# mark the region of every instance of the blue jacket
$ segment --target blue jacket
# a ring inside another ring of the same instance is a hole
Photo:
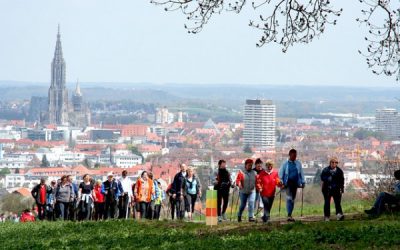
[[[282,164],[282,165],[279,171],[279,178],[282,180],[283,184],[283,185],[287,186],[289,175],[289,159]],[[298,173],[299,178],[298,179],[298,187],[302,186],[305,184],[304,173],[300,161],[296,160],[295,162]]]
[[[151,195],[151,200],[153,201],[157,199],[159,194],[158,190],[159,190],[158,184],[156,180],[153,181],[153,186],[154,194]]]

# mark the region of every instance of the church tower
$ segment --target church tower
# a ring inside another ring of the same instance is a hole
[[[59,125],[68,125],[68,92],[66,88],[66,65],[63,57],[61,44],[60,33],[60,26],[58,26],[58,30],[57,39],[53,60],[51,64],[51,85],[48,92],[48,98],[49,106],[48,104],[49,114],[49,123]]]

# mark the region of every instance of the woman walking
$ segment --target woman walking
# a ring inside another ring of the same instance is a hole
[[[104,203],[105,201],[104,196],[101,192],[102,185],[102,181],[101,180],[97,180],[93,190],[94,206],[94,220],[101,220],[103,219],[104,211]]]
[[[88,220],[92,217],[91,216],[93,201],[93,184],[92,184],[90,175],[86,174],[83,177],[83,182],[80,183],[79,188],[79,195],[80,193],[79,201],[79,205],[80,209],[79,218],[81,220]]]
[[[332,196],[334,201],[336,210],[337,220],[343,220],[344,216],[342,211],[341,202],[342,194],[344,190],[344,174],[342,170],[338,166],[338,160],[336,157],[332,157],[330,160],[329,166],[324,168],[322,171],[321,176],[322,192],[325,200],[324,205],[324,220],[329,222],[330,216],[330,203]]]
[[[193,220],[193,215],[195,208],[195,204],[198,198],[202,197],[201,196],[201,184],[199,180],[195,174],[194,176],[194,172],[192,167],[187,168],[187,175],[185,180],[184,181],[184,185],[185,205],[186,211],[188,214],[188,220],[191,221]]]
[[[147,218],[147,215],[148,207],[151,201],[151,197],[154,193],[153,186],[153,182],[148,176],[147,171],[143,171],[140,178],[137,180],[135,188],[135,196],[139,204],[140,214],[140,218],[143,219],[143,218]]]
[[[68,218],[69,209],[71,202],[73,202],[75,196],[74,193],[73,188],[67,177],[68,176],[62,176],[61,181],[61,183],[57,186],[56,197],[56,202],[59,212],[60,217],[59,218],[63,220],[67,220]]]
[[[226,168],[226,161],[224,160],[219,160],[218,165],[218,170],[214,187],[214,190],[217,190],[217,209],[218,221],[222,223],[222,220],[227,220],[226,214],[226,210],[228,205],[230,188],[234,186],[231,177],[231,175]],[[232,203],[231,206],[233,205]]]
[[[272,161],[266,161],[266,170],[261,170],[257,176],[256,185],[261,197],[263,204],[264,211],[262,219],[264,223],[267,223],[270,217],[270,211],[272,207],[275,195],[276,190],[276,186],[280,185],[280,180],[277,172],[273,168],[274,165]]]

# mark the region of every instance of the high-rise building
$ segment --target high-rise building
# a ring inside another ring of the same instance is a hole
[[[51,64],[51,85],[48,92],[48,107],[49,115],[48,120],[50,124],[64,125],[68,125],[68,92],[66,88],[66,65],[63,57],[61,44],[60,33],[60,26],[58,29],[57,40],[53,60]]]
[[[276,119],[276,107],[271,100],[246,100],[246,104],[244,108],[244,129],[243,133],[244,141],[244,145],[257,148],[269,149],[273,149],[275,147]]]
[[[385,108],[381,109],[377,109],[376,111],[375,118],[375,123],[376,131],[381,132],[385,135],[391,139],[399,139],[400,137],[400,116],[396,109],[390,108]]]

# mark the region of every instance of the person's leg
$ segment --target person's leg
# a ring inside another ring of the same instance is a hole
[[[58,204],[59,213],[60,215],[59,219],[65,220],[65,208],[64,203],[60,202],[56,203]]]
[[[389,205],[397,203],[398,201],[395,196],[392,195],[386,192],[384,192],[380,194],[377,200],[377,202],[379,198],[379,203],[375,205],[377,205],[376,207],[374,204],[374,206],[376,209],[378,215],[380,215],[385,209],[385,204],[389,204]]]
[[[256,196],[256,192],[252,192],[249,196],[248,201],[248,208],[249,220],[253,219],[254,217],[254,208]]]
[[[191,220],[193,219],[193,215],[195,210],[195,206],[197,199],[197,195],[192,195],[191,202]]]
[[[169,206],[170,204],[171,219],[174,220],[175,214],[175,210],[176,206],[175,201],[171,196],[170,198],[170,202]]]
[[[330,196],[329,191],[325,191],[323,192],[324,200],[324,217],[328,217],[329,219],[330,215],[330,206],[331,194]]]
[[[274,196],[270,197],[268,197],[268,206],[267,213],[266,215],[268,216],[268,220],[270,216],[270,212],[273,205],[274,200]]]
[[[104,215],[103,213],[104,220],[107,220],[108,218],[110,203],[108,199],[106,199],[104,205]]]
[[[222,194],[222,190],[217,190],[217,216],[220,217],[221,215],[221,209],[223,196]]]
[[[222,214],[225,215],[228,205],[229,201],[229,189],[227,190],[222,193],[223,205],[222,210]],[[232,203],[231,206],[233,205]],[[225,217],[224,219],[226,219]]]
[[[248,194],[240,193],[239,192],[240,201],[240,205],[238,213],[238,217],[242,218],[242,214],[246,206],[247,201],[249,196]]]
[[[343,213],[341,205],[341,201],[342,195],[340,192],[340,190],[336,190],[333,194],[333,197],[335,205],[336,215],[342,215]]]
[[[262,217],[263,222],[267,222],[268,221],[267,216],[267,214],[269,215],[268,211],[267,213],[268,208],[268,197],[265,197],[261,196],[261,200],[263,203],[263,207],[264,213]]]
[[[287,188],[286,193],[286,205],[288,216],[289,218],[290,216],[291,218],[294,207],[294,203],[296,196],[297,191],[297,187],[293,185],[289,185]]]

